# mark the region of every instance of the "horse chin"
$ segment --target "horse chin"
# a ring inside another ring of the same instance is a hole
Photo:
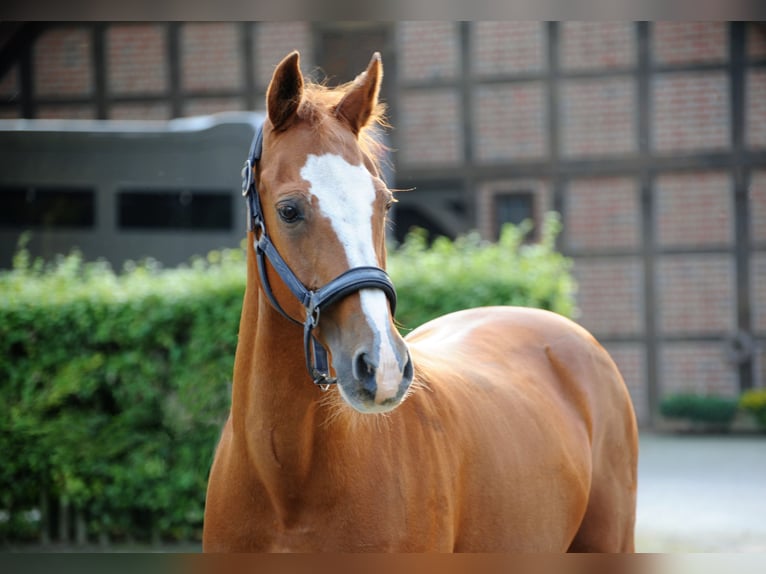
[[[371,400],[362,398],[352,393],[348,393],[344,390],[343,386],[339,385],[340,393],[345,403],[347,404],[358,413],[371,415],[378,414],[382,414],[390,412],[397,408],[401,403],[406,393],[402,393],[400,399],[398,396],[387,400],[382,403],[377,403]]]
[[[349,378],[340,377],[338,381],[338,388],[343,401],[355,411],[362,414],[382,414],[390,412],[396,409],[404,400],[409,392],[411,381],[411,376],[405,373],[398,385],[397,391],[395,395],[384,400],[377,400],[367,392],[359,382]]]

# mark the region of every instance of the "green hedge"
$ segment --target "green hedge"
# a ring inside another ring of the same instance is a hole
[[[85,515],[88,535],[144,539],[151,533],[155,538],[192,540],[200,537],[208,470],[230,398],[230,385],[245,278],[243,250],[217,251],[178,269],[162,269],[154,263],[130,264],[118,275],[103,263],[85,263],[76,252],[47,267],[22,250],[17,254],[13,271],[0,273],[0,451],[4,454],[0,472],[0,536],[15,539],[37,533],[24,510],[39,506],[43,491],[52,500],[64,500]],[[539,245],[522,244],[525,229],[508,226],[498,244],[485,244],[472,235],[453,242],[440,238],[429,249],[422,234],[416,233],[398,250],[390,254],[389,267],[399,294],[398,319],[405,329],[452,310],[486,304],[517,304],[549,308],[570,316],[574,311],[569,261],[554,251],[554,240],[559,228],[557,218],[549,216]]]
[[[142,539],[149,531],[167,538],[187,539],[199,536],[208,467],[229,401],[229,387],[244,285],[243,252],[231,250],[214,262],[197,261],[189,267],[162,271],[150,264],[134,267],[117,276],[104,265],[83,263],[75,253],[48,270],[26,264],[23,252],[13,272],[0,275],[0,448],[4,459],[0,469],[0,509],[15,510],[38,506],[41,490],[86,512],[89,533]],[[24,526],[14,512],[9,521],[0,525],[13,538]]]
[[[528,221],[520,226],[505,225],[497,243],[483,242],[475,232],[452,241],[444,237],[438,238],[429,246],[424,231],[415,231],[409,235],[404,244],[389,257],[388,269],[398,292],[397,320],[405,331],[448,312],[485,305],[516,305],[549,309],[570,317],[575,314],[574,292],[575,285],[570,273],[572,262],[555,250],[555,241],[560,231],[559,215],[552,212],[547,214],[540,233],[540,241],[533,243],[523,242],[529,231]]]

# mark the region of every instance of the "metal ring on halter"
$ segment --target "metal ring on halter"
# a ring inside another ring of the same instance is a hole
[[[242,182],[242,196],[245,197],[247,196],[249,192],[253,182],[253,172],[251,160],[247,158],[241,172]]]

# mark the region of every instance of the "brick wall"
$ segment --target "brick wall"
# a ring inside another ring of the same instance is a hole
[[[618,77],[603,79],[587,79],[569,80],[562,82],[561,95],[562,155],[568,158],[592,156],[606,156],[629,153],[636,150],[636,142],[635,81],[631,78]]]
[[[401,22],[398,26],[399,65],[399,75],[401,80],[422,82],[431,79],[452,79],[457,78],[460,72],[460,55],[458,37],[458,23],[441,21],[436,22],[424,21]]]
[[[114,95],[131,94],[153,94],[165,92],[168,88],[167,35],[165,26],[160,24],[133,24],[123,25],[115,24],[108,27],[105,36],[107,76],[107,90]]]
[[[88,104],[47,104],[41,105],[37,108],[36,118],[44,119],[96,119],[97,116],[95,106]]]
[[[184,23],[181,28],[180,41],[181,65],[181,85],[184,90],[201,91],[236,89],[241,88],[243,76],[240,29],[237,23],[194,23]]]
[[[725,72],[679,72],[656,75],[652,81],[651,105],[653,112],[651,127],[653,150],[663,153],[677,153],[682,152],[726,149],[730,144],[729,82]]]
[[[471,23],[471,64],[475,74],[482,77],[537,72],[545,70],[547,66],[547,47],[545,29],[545,23],[517,21],[509,22],[484,21]]]
[[[755,254],[751,258],[751,288],[753,292],[754,305],[753,306],[753,321],[754,331],[762,336],[766,336],[766,252],[760,252]]]
[[[592,258],[575,257],[574,274],[579,286],[578,295],[578,304],[580,312],[579,322],[598,337],[606,337],[641,334],[643,330],[643,271],[640,257]]]
[[[569,181],[564,190],[565,204],[565,219],[564,223],[567,250],[571,252],[623,250],[636,250],[640,248],[641,240],[641,226],[639,190],[636,180],[631,178],[589,178]]]
[[[739,392],[735,369],[726,361],[724,346],[718,342],[665,342],[662,347],[659,355],[661,390],[662,395],[683,392],[691,392],[701,394],[715,394],[727,396],[736,396]]]
[[[660,256],[657,266],[658,304],[656,313],[660,332],[666,335],[714,335],[733,332],[736,328],[735,305],[736,299],[734,258],[728,255],[718,254],[682,254]]]
[[[619,369],[627,385],[639,424],[646,424],[649,420],[649,404],[647,390],[647,380],[645,356],[646,350],[644,345],[637,343],[624,343],[608,343],[604,344],[605,349],[609,352]]]
[[[655,22],[652,27],[652,34],[651,51],[654,63],[668,65],[708,63],[716,63],[725,61],[728,56],[728,44],[727,23],[723,22]]]
[[[664,247],[730,246],[734,240],[734,224],[732,183],[730,175],[725,173],[703,172],[693,172],[681,174],[665,174],[658,177],[655,182],[656,222],[658,244]]]
[[[546,96],[546,90],[541,82],[525,82],[521,83],[479,86],[475,89],[474,110],[475,156],[478,161],[485,162],[516,160],[540,159],[548,155]]]
[[[18,65],[13,65],[5,76],[0,78],[0,99],[4,100],[11,101],[17,96],[19,89],[18,72],[19,68]]]
[[[165,102],[133,102],[131,103],[116,103],[111,105],[109,111],[109,118],[117,120],[166,120],[171,119],[171,109],[169,104]]]
[[[34,95],[39,96],[87,96],[93,92],[93,72],[91,31],[86,28],[73,26],[71,27],[58,27],[45,31],[37,40],[33,48],[34,71]]]
[[[299,50],[301,57],[301,68],[304,74],[309,74],[315,65],[313,47],[311,24],[305,21],[287,21],[283,22],[263,22],[255,23],[255,36],[253,60],[255,67],[255,77],[258,88],[264,92],[270,81],[275,68],[282,59],[293,50]],[[259,107],[264,106],[259,101]]]
[[[226,97],[222,98],[189,98],[184,101],[182,111],[184,116],[206,115],[211,114],[228,111],[236,111],[245,109],[245,104],[242,98]]]
[[[746,75],[746,97],[745,120],[745,136],[747,145],[752,148],[766,148],[766,69],[761,68],[757,69],[749,70]]]
[[[635,26],[630,22],[563,22],[561,26],[560,43],[560,60],[562,69],[570,71],[576,70],[625,68],[633,66],[636,60]]]
[[[751,60],[766,59],[766,25],[763,23],[758,23],[752,22],[747,24],[746,31],[746,54]]]
[[[463,135],[459,119],[461,115],[460,99],[456,91],[451,89],[429,89],[409,92],[401,95],[399,103],[399,117],[397,129],[400,139],[397,156],[399,162],[403,164],[423,164],[432,165],[461,163],[463,159]]]
[[[749,208],[750,222],[750,233],[753,241],[762,243],[766,243],[766,170],[757,170],[752,173],[749,189],[750,209]]]

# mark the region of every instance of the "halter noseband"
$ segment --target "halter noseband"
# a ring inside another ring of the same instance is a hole
[[[261,124],[250,147],[249,154],[242,171],[242,191],[248,207],[247,229],[254,232],[254,245],[261,286],[272,306],[284,317],[295,324],[304,325],[304,348],[307,370],[314,383],[324,390],[338,381],[330,373],[327,351],[312,333],[319,323],[321,310],[362,289],[373,288],[383,290],[394,314],[396,305],[396,294],[394,286],[386,272],[381,268],[369,266],[354,267],[346,271],[319,289],[311,290],[305,287],[292,271],[279,253],[266,232],[265,222],[255,180],[255,163],[261,159],[263,131]],[[287,314],[276,299],[268,280],[265,262],[267,258],[276,273],[306,310],[306,318],[302,323]]]

